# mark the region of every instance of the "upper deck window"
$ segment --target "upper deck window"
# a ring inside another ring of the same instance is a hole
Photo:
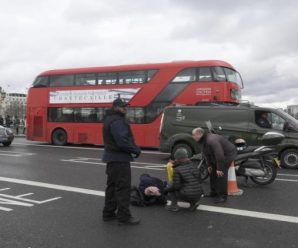
[[[176,83],[181,82],[191,82],[195,81],[196,77],[196,68],[187,68],[189,69],[185,69],[178,73],[178,75],[171,81]]]
[[[226,78],[225,71],[224,73],[224,68],[222,67],[212,67],[212,69],[214,81],[227,81]]]
[[[94,73],[86,73],[84,74],[79,74],[75,75],[75,85],[96,85],[96,74]]]
[[[212,81],[213,79],[212,80],[211,68],[209,67],[202,67],[200,68],[199,69],[198,80],[196,81]]]
[[[227,77],[227,81],[236,83],[237,84],[241,87],[243,86],[243,83],[241,77],[239,73],[233,70],[228,68],[224,68],[225,73]]]
[[[51,76],[50,79],[50,85],[51,87],[66,86],[73,86],[74,84],[74,75],[72,74],[68,74],[70,75],[59,75]]]
[[[98,84],[112,85],[117,83],[118,79],[117,77],[117,73],[113,73],[115,72],[111,73],[98,73]]]
[[[126,72],[119,72],[119,84],[128,84],[141,83],[145,83],[147,79],[147,75],[146,71],[128,71]]]
[[[158,70],[138,70],[136,71],[112,72],[87,73],[78,74],[74,74],[54,75],[50,76],[50,81],[48,76],[43,76],[37,77],[33,84],[33,87],[48,87],[50,84],[50,87],[69,86],[77,86],[100,85],[105,85],[128,84],[141,84],[146,83],[152,79]]]
[[[48,80],[49,82],[48,78],[49,80],[48,76],[40,76],[38,77],[37,77],[33,83],[33,87],[47,87],[48,85]]]

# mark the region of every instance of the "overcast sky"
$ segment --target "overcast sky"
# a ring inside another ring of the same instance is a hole
[[[45,70],[61,68],[98,66],[136,63],[163,62],[178,60],[197,60],[216,59],[228,61],[240,72],[244,81],[243,98],[264,106],[283,107],[290,104],[298,104],[298,0],[246,0],[240,1],[232,0],[218,1],[186,0],[25,0],[0,0],[1,11],[0,16],[0,85],[8,92],[26,92],[36,75]]]

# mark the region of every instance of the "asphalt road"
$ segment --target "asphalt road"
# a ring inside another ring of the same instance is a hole
[[[298,201],[297,197],[298,175],[298,170],[290,170],[280,169],[276,180],[273,184],[263,187],[250,183],[249,187],[245,186],[242,179],[238,177],[238,186],[245,191],[242,196],[229,197],[228,202],[220,205],[213,204],[209,198],[203,198],[197,212],[188,212],[186,208],[176,213],[168,212],[161,207],[131,208],[134,215],[140,217],[142,221],[139,226],[119,226],[116,222],[106,223],[101,221],[101,212],[104,201],[103,195],[105,187],[105,166],[101,161],[102,148],[98,147],[76,146],[56,147],[45,144],[27,141],[23,138],[16,138],[10,147],[0,147],[0,248],[9,248],[27,247],[72,248],[122,247],[129,248],[139,247],[146,248],[157,247],[168,248],[183,247],[187,248],[198,247],[241,247],[245,248],[260,247],[298,247]],[[139,177],[142,173],[148,173],[161,178],[165,178],[164,166],[168,158],[167,154],[161,154],[157,151],[145,150],[132,166],[133,184],[137,184]],[[203,186],[208,191],[209,183],[205,182]]]

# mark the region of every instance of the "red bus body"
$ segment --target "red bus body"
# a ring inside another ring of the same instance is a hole
[[[161,113],[163,108],[169,105],[195,105],[207,102],[220,102],[239,103],[241,95],[240,91],[241,85],[227,80],[229,72],[232,77],[236,75],[240,76],[231,65],[223,61],[210,60],[208,61],[193,61],[149,64],[86,68],[55,70],[43,72],[38,76],[29,91],[27,101],[27,139],[37,141],[45,141],[50,143],[61,144],[71,143],[76,144],[103,144],[102,131],[102,114],[106,108],[110,108],[116,96],[125,97],[129,100],[128,116],[131,121],[131,125],[137,144],[142,147],[159,147],[159,132]],[[94,121],[88,116],[95,115]],[[83,85],[87,82],[91,82],[90,85]],[[78,83],[83,78],[84,83]],[[206,71],[210,71],[209,77]],[[101,99],[94,101],[96,97]]]

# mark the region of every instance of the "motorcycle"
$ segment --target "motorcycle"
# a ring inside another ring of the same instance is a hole
[[[259,185],[266,185],[271,183],[275,180],[277,173],[277,168],[279,167],[279,163],[276,158],[275,160],[276,154],[274,149],[274,145],[280,143],[284,136],[279,133],[267,132],[269,133],[265,133],[261,139],[265,142],[267,142],[271,145],[255,147],[246,147],[243,149],[239,149],[239,144],[235,143],[238,151],[238,154],[235,160],[235,168],[236,176],[244,176],[247,184],[249,178],[255,183]]]
[[[236,176],[241,176],[245,177],[247,184],[249,178],[255,183],[259,185],[266,185],[271,183],[275,180],[277,173],[277,168],[280,166],[276,158],[275,160],[275,153],[274,146],[280,143],[284,139],[284,135],[274,132],[267,132],[262,136],[261,140],[264,146],[252,147],[247,147],[243,139],[239,139],[234,142],[237,148],[238,154],[235,160],[235,168]],[[192,161],[198,164],[198,168],[200,169],[201,173],[201,179],[204,180],[208,178],[209,174],[207,165],[205,160],[202,154],[191,157]]]

